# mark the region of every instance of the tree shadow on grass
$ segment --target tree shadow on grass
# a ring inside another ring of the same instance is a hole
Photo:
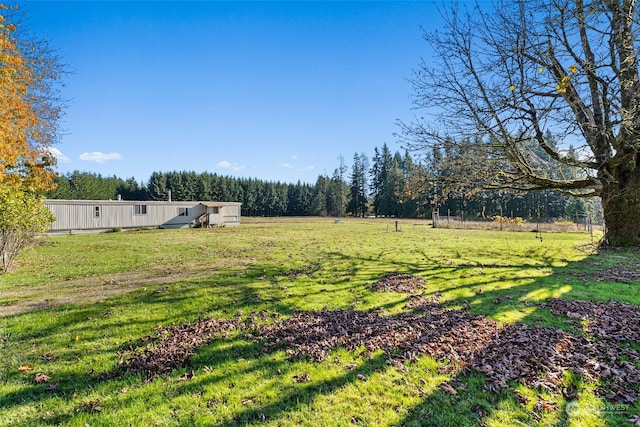
[[[286,316],[291,314],[298,308],[287,302],[286,290],[281,289],[280,283],[290,270],[281,266],[262,264],[238,271],[223,272],[206,279],[181,280],[175,283],[162,282],[112,299],[86,306],[63,305],[47,311],[45,315],[46,321],[32,324],[26,331],[8,339],[3,345],[14,350],[21,347],[46,348],[48,342],[69,341],[68,347],[56,345],[57,351],[52,360],[42,360],[41,354],[29,354],[23,361],[34,366],[34,371],[43,371],[52,377],[49,382],[38,384],[33,382],[33,373],[20,372],[16,369],[6,370],[3,374],[4,379],[23,385],[0,396],[0,408],[8,409],[31,402],[35,404],[58,399],[80,399],[98,388],[126,387],[136,376],[111,376],[105,380],[98,379],[106,365],[116,366],[118,355],[124,352],[126,347],[135,346],[144,342],[143,336],[152,333],[156,326],[175,324],[205,316],[225,317],[234,316],[251,316],[263,310]],[[124,336],[131,336],[131,342],[86,347],[93,340],[111,341],[112,337],[121,337],[123,329],[128,331]],[[57,424],[70,420],[75,414],[70,412],[41,418],[42,423]],[[337,286],[326,286],[317,293],[330,295],[334,292],[347,292],[348,284]],[[235,345],[235,355],[239,357],[254,345],[253,344]],[[30,318],[40,318],[36,312],[14,317],[30,323]],[[91,408],[81,407],[80,401],[73,412],[91,412]],[[91,361],[97,361],[97,365],[91,366]]]
[[[576,362],[564,375],[560,374],[557,379],[558,387],[550,390],[529,385],[529,389],[534,393],[533,397],[518,392],[520,381],[508,380],[509,387],[494,394],[489,384],[478,383],[473,379],[484,375],[476,373],[461,372],[450,381],[464,386],[455,388],[455,393],[441,390],[428,396],[422,403],[416,406],[402,422],[402,426],[439,426],[482,425],[490,420],[497,421],[506,415],[495,412],[501,408],[508,407],[504,412],[512,414],[508,422],[520,424],[563,425],[583,425],[595,422],[613,426],[622,425],[632,415],[640,416],[640,403],[625,400],[625,390],[610,383],[611,378],[607,379],[606,367],[623,371],[626,367],[617,363],[626,358],[625,351],[640,343],[631,341],[624,342],[594,339],[583,319],[550,312],[545,302],[548,298],[559,297],[569,300],[578,299],[599,299],[604,303],[612,299],[638,301],[625,293],[629,285],[618,283],[597,283],[602,287],[610,286],[611,291],[608,295],[590,288],[589,280],[583,277],[576,282],[574,272],[587,266],[602,263],[598,255],[591,255],[581,261],[570,263],[564,267],[554,267],[548,276],[535,278],[525,284],[504,289],[495,288],[475,293],[468,297],[453,298],[447,303],[470,307],[470,311],[499,319],[504,312],[516,312],[517,324],[533,325],[539,331],[560,329],[578,337],[590,339],[588,346],[595,345],[596,352],[586,351],[585,367],[596,367],[585,371],[590,379],[570,371],[581,370]],[[561,341],[552,340],[528,351],[525,347],[518,349],[523,359],[539,357],[541,352],[566,351]],[[480,353],[508,353],[516,350],[499,338]],[[601,394],[583,402],[580,398],[582,393],[591,393],[594,372],[598,383],[602,387]],[[640,385],[632,380],[625,385],[631,389],[628,396],[640,394]],[[634,376],[640,378],[637,374],[640,362],[632,348],[630,361],[635,359],[636,370]],[[597,405],[613,406],[617,411],[600,412]],[[612,385],[616,391],[604,400]],[[468,401],[476,401],[476,409],[468,405]],[[434,408],[456,408],[441,411]],[[465,285],[474,288],[480,284]],[[557,370],[562,372],[564,368],[560,365]],[[606,347],[611,347],[613,351],[607,352]],[[580,351],[567,355],[572,357]],[[520,286],[525,292],[517,291]],[[472,365],[477,359],[469,361]]]
[[[85,332],[97,333],[103,328],[126,327],[138,322],[137,329],[151,331],[153,325],[171,323],[212,313],[220,315],[243,311],[245,316],[258,310],[266,309],[288,316],[299,308],[287,302],[286,294],[277,290],[278,280],[273,279],[289,271],[277,266],[263,265],[249,270],[241,275],[220,276],[206,280],[186,281],[169,285],[168,290],[158,293],[153,288],[117,302],[122,312],[135,311],[135,307],[156,307],[159,311],[171,306],[171,312],[145,319],[141,318],[97,322],[92,326],[83,326]],[[458,394],[442,390],[431,393],[404,418],[403,425],[469,425],[480,424],[491,418],[498,408],[514,404],[518,396],[508,389],[496,393],[487,389],[482,374],[465,374],[454,376],[451,382]],[[217,425],[230,426],[276,420],[313,402],[321,396],[330,394],[344,386],[359,381],[358,375],[366,376],[375,371],[386,371],[388,355],[377,355],[344,374],[324,380],[292,383],[278,396],[247,403],[243,409],[235,412]],[[221,339],[200,350],[183,369],[179,369],[167,379],[172,382],[178,381],[175,377],[182,372],[196,371],[198,375],[181,383],[176,392],[180,395],[192,395],[202,389],[218,385],[229,379],[221,372],[208,375],[201,374],[210,363],[238,363],[247,358],[257,360],[242,375],[274,376],[271,381],[280,382],[279,370],[286,372],[286,379],[291,381],[288,361],[268,359],[277,350],[261,356],[261,345],[243,340],[229,340]],[[561,290],[564,298],[571,298],[575,294],[575,289],[547,278],[527,277],[527,283],[508,288],[488,289],[492,279],[480,276],[456,288],[470,288],[469,296],[450,299],[450,303],[465,306],[489,316],[495,316],[504,311],[522,311],[519,321],[528,323],[555,324],[549,314],[536,316],[546,310],[537,306],[524,304],[532,291],[544,291],[551,295]],[[69,375],[67,379],[55,379],[59,384],[56,390],[46,391],[47,385],[34,385],[0,397],[0,407],[55,398],[68,398],[73,393],[88,395],[94,389],[113,390],[135,381],[136,376],[116,377],[96,382],[95,376]],[[372,282],[389,269],[417,274],[424,273],[425,265],[432,269],[433,263],[393,263],[367,258],[356,260],[349,256],[343,257],[354,262],[344,275],[370,276]],[[42,338],[61,330],[69,330],[89,317],[99,317],[114,301],[86,309],[65,308],[66,312],[59,320],[41,329],[35,328],[34,336]],[[42,417],[41,422],[49,424],[61,424],[70,421],[79,411],[92,412],[91,408],[77,402],[74,410]],[[443,278],[455,271],[462,271],[469,266],[450,266],[431,275],[433,281],[438,274]],[[142,398],[132,393],[132,397],[119,397],[116,403],[124,407],[136,405],[135,400]],[[532,414],[516,407],[509,412],[522,417],[525,423],[535,420]],[[560,425],[569,420],[560,406],[553,422]],[[190,425],[189,417],[174,415],[180,425]],[[603,421],[613,425],[624,418],[625,414]],[[94,358],[115,349],[111,347],[95,351]],[[567,268],[552,268],[554,275],[564,275]],[[400,296],[396,302],[388,303],[387,309],[400,303],[406,299]],[[541,265],[533,264],[521,266],[523,270]],[[193,298],[203,299],[199,304],[191,305]],[[366,271],[359,269],[360,264],[367,264]],[[426,294],[438,291],[427,287]],[[333,253],[331,258],[335,260],[341,254]],[[501,266],[517,270],[519,266]],[[343,292],[346,286],[342,286],[335,292]],[[98,421],[103,414],[95,412]],[[69,349],[69,356],[77,350]],[[227,349],[216,349],[226,344]],[[265,295],[265,286],[271,289]],[[481,285],[485,290],[476,292]]]
[[[579,335],[584,335],[582,322],[562,315],[554,315],[539,304],[552,297],[560,297],[568,299],[597,299],[608,301],[614,294],[617,299],[634,301],[638,300],[624,293],[628,290],[629,284],[612,284],[611,288],[614,292],[607,294],[595,292],[589,289],[589,283],[576,283],[573,273],[575,265],[588,265],[602,263],[597,255],[592,255],[579,262],[570,263],[562,268],[555,265],[555,259],[547,254],[542,254],[541,262],[536,262],[514,265],[479,263],[475,265],[484,268],[511,268],[518,282],[512,286],[492,288],[492,284],[505,278],[500,276],[492,278],[480,275],[476,278],[465,283],[447,287],[448,291],[468,290],[465,295],[453,297],[448,300],[450,304],[469,308],[471,312],[500,319],[506,317],[511,322],[515,321],[540,327],[558,328]],[[412,273],[433,279],[442,279],[450,276],[458,271],[468,270],[471,266],[466,264],[458,265],[452,263],[446,266],[437,268],[437,272],[425,272],[420,265],[432,267],[432,263],[410,262],[394,262],[393,266],[399,271]],[[543,407],[529,410],[529,422],[534,421],[540,416],[539,412],[557,412],[556,422],[563,425],[569,418],[564,406],[577,398],[571,390],[566,398],[560,397],[560,404],[553,405],[541,398],[538,402]],[[368,271],[373,272],[373,278],[381,271],[388,269],[389,262],[382,262],[376,257],[364,257],[358,260],[338,252],[333,252],[327,255],[331,259],[349,262],[351,266],[366,265]],[[598,355],[590,354],[591,359],[596,363],[621,369],[614,361],[617,356],[601,351]],[[436,401],[430,398],[413,415],[406,418],[406,424],[415,424],[420,417],[415,415],[431,407],[438,406]],[[624,410],[620,413],[608,414],[601,422],[617,425],[624,417]],[[546,276],[521,274],[532,268],[549,270]],[[552,351],[563,344],[552,339],[543,345],[547,350]],[[380,306],[385,309],[396,308],[403,303],[397,300]],[[638,413],[640,408],[624,403],[623,407],[627,412]],[[512,397],[501,401],[512,404],[514,398],[513,393],[503,392]],[[437,292],[432,286],[428,286],[427,294]],[[353,267],[351,273],[356,274],[361,273],[357,267]],[[501,348],[500,351],[509,351],[509,348]],[[473,414],[468,420],[478,418]],[[623,352],[624,346],[615,352]],[[568,384],[569,389],[576,384]],[[440,392],[435,395],[441,395],[446,392]],[[445,425],[436,423],[428,425]]]
[[[483,375],[478,374],[461,376],[451,382],[457,394],[453,395],[449,392],[439,389],[430,394],[426,400],[411,409],[410,414],[404,418],[399,425],[410,427],[459,427],[483,425],[483,421],[487,419],[501,402],[513,399],[513,392],[505,390],[496,393],[487,391]],[[515,425],[519,424],[527,425],[527,416],[521,416],[521,420],[512,419],[510,424]]]
[[[386,357],[380,354],[374,357],[369,358],[355,368],[341,375],[328,379],[316,381],[312,379],[307,383],[302,383],[284,388],[279,394],[277,399],[257,407],[247,409],[235,415],[230,419],[217,425],[223,427],[229,427],[270,420],[276,420],[291,411],[299,410],[312,404],[319,396],[331,394],[346,385],[361,381],[359,377],[369,375],[377,370],[384,370]]]
[[[7,318],[22,331],[2,337],[1,349],[16,355],[2,374],[3,380],[22,383],[21,387],[0,395],[0,408],[9,408],[13,405],[65,395],[79,394],[90,389],[104,363],[115,363],[122,344],[110,344],[113,338],[122,336],[123,329],[129,331],[133,340],[141,337],[140,331],[152,332],[155,327],[215,313],[222,314],[257,306],[260,299],[251,283],[270,266],[262,266],[239,276],[234,272],[217,275],[209,279],[186,280],[168,284],[164,282],[144,289],[139,289],[112,299],[88,305],[77,306],[70,304],[59,306],[42,313],[28,313]],[[293,309],[276,301],[268,301],[270,309],[289,314]],[[51,376],[50,382],[35,384],[33,378],[37,372],[43,372]],[[32,370],[20,371],[16,365],[32,366]],[[45,354],[48,347],[56,347],[55,354]],[[42,354],[33,354],[33,348],[42,348]],[[100,345],[90,345],[95,341],[99,341]],[[91,361],[97,361],[93,367]]]

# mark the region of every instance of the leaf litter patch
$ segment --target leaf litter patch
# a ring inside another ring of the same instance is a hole
[[[620,332],[613,335],[601,335],[598,342],[557,329],[517,324],[500,325],[487,317],[469,314],[466,309],[448,309],[438,301],[439,295],[430,298],[410,296],[407,306],[416,311],[384,316],[380,311],[321,310],[296,312],[286,320],[267,323],[268,315],[261,315],[261,323],[254,316],[242,322],[240,317],[233,319],[201,319],[192,323],[158,329],[156,337],[146,336],[143,341],[155,341],[140,347],[127,349],[120,357],[121,371],[141,373],[147,380],[187,365],[189,358],[202,346],[235,330],[245,332],[245,338],[263,343],[263,354],[280,349],[296,359],[304,357],[316,362],[324,361],[335,348],[344,348],[352,351],[364,348],[370,353],[381,349],[386,355],[388,364],[402,371],[407,369],[404,363],[414,361],[421,356],[428,356],[445,363],[440,367],[443,372],[464,373],[473,370],[486,374],[489,391],[506,388],[508,381],[515,380],[527,385],[565,394],[569,398],[576,397],[564,387],[563,378],[566,370],[574,371],[589,381],[606,380],[606,387],[598,392],[613,402],[634,402],[640,397],[640,371],[637,367],[640,362],[640,353],[621,344],[635,339]],[[620,303],[593,303],[621,318],[628,312],[617,312]],[[552,299],[550,304],[573,303]],[[628,323],[637,322],[634,317]],[[588,302],[583,308],[591,307]]]
[[[553,314],[566,316],[576,321],[584,322],[587,333],[601,340],[622,341],[635,341],[640,342],[640,307],[627,303],[614,301],[604,302],[556,299],[552,298],[540,306],[547,307]]]
[[[420,291],[426,283],[426,281],[420,277],[409,274],[403,274],[395,272],[385,274],[375,283],[369,287],[373,290],[379,292],[391,292],[412,293]]]
[[[402,368],[404,361],[413,361],[420,356],[429,356],[446,363],[441,370],[462,373],[471,370],[482,372],[487,376],[488,388],[493,391],[506,388],[508,381],[515,380],[527,385],[557,392],[563,390],[563,378],[566,370],[574,371],[588,381],[607,380],[607,388],[598,391],[612,401],[633,402],[639,398],[640,371],[636,366],[640,361],[640,354],[633,349],[620,347],[617,341],[593,341],[554,328],[533,327],[522,324],[510,324],[502,326],[489,318],[469,314],[466,310],[443,309],[431,300],[419,296],[410,298],[409,304],[422,309],[424,313],[403,313],[387,317],[377,312],[347,311],[342,310],[298,312],[283,322],[263,326],[258,338],[265,340],[263,351],[268,352],[280,347],[293,357],[306,357],[315,362],[325,360],[333,349],[340,347],[353,351],[363,347],[368,351],[384,350],[388,358],[387,364]]]
[[[290,279],[296,279],[302,277],[313,277],[314,273],[320,270],[320,266],[312,264],[309,264],[296,269],[292,269],[284,272],[282,275]]]
[[[603,271],[591,273],[573,273],[574,276],[586,281],[594,280],[599,282],[604,281],[608,281],[626,283],[632,283],[640,281],[640,263],[627,263],[624,265],[618,265],[610,267]]]
[[[195,354],[198,349],[215,339],[226,336],[229,332],[240,328],[240,319],[209,319],[200,319],[194,322],[170,327],[161,327],[156,329],[156,336],[146,336],[140,340],[149,344],[139,347],[134,347],[133,343],[129,343],[123,352],[118,354],[120,371],[124,374],[134,372],[142,374],[146,380],[150,380],[162,374],[166,374],[177,368],[185,366],[191,356]]]

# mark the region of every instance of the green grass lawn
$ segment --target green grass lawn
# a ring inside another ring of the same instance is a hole
[[[142,426],[247,425],[297,426],[395,426],[632,425],[628,420],[640,415],[640,404],[614,404],[595,394],[596,385],[568,372],[564,381],[578,389],[578,397],[566,398],[563,394],[533,389],[515,382],[500,392],[489,391],[482,373],[454,374],[426,356],[400,367],[389,365],[383,352],[335,350],[322,362],[291,358],[284,350],[263,352],[261,344],[237,330],[198,349],[187,365],[148,381],[137,374],[102,376],[117,369],[119,357],[130,343],[140,343],[160,326],[178,325],[202,318],[286,318],[301,310],[380,310],[387,314],[403,313],[409,294],[372,291],[369,287],[387,272],[409,273],[426,279],[426,287],[419,293],[428,297],[440,292],[443,301],[500,322],[548,326],[580,334],[574,323],[537,305],[549,298],[628,302],[640,306],[640,284],[590,279],[592,273],[620,264],[638,263],[637,251],[596,251],[589,235],[574,233],[545,233],[541,242],[533,233],[438,229],[403,221],[400,232],[394,232],[393,221],[371,220],[269,220],[245,219],[238,228],[183,230],[157,230],[43,238],[37,245],[22,252],[12,271],[0,278],[0,425]],[[39,372],[50,378],[46,381],[34,381]],[[454,385],[455,394],[440,386],[445,383]],[[565,410],[578,402],[580,413]],[[298,269],[312,274],[290,274]],[[307,373],[309,381],[296,380]]]

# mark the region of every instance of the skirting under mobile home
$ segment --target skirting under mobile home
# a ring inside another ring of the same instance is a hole
[[[64,200],[48,199],[43,203],[52,212],[56,219],[49,232],[98,231],[103,231],[117,228],[124,229],[147,228],[175,228],[225,226],[238,226],[240,222],[241,203],[233,202],[178,202],[156,201],[129,201],[119,200],[115,201],[95,200]]]

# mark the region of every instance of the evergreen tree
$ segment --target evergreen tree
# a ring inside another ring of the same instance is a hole
[[[147,185],[147,192],[150,199],[158,201],[163,200],[167,200],[168,194],[167,177],[165,173],[159,172],[153,172],[151,176]]]
[[[242,201],[243,205],[243,209],[246,214],[252,216],[258,215],[258,208],[257,204],[258,192],[258,185],[256,181],[252,179],[246,179],[241,181],[241,185],[243,189],[243,196]]]
[[[196,199],[202,201],[208,201],[213,200],[211,197],[211,179],[209,173],[202,173],[197,177],[196,184]]]
[[[239,180],[234,178],[229,178],[229,184],[228,199],[222,201],[231,202],[235,202],[243,200],[244,194],[243,188],[240,184]]]
[[[176,172],[177,171],[173,171],[166,174],[166,180],[167,190],[171,190],[171,199],[174,201],[180,201],[185,200],[184,198],[185,194],[183,190],[182,182],[180,173]]]
[[[297,215],[303,216],[307,216],[312,214],[312,190],[309,184],[304,183],[299,189],[297,198],[295,201],[297,205]]]
[[[342,174],[340,169],[335,169],[332,177],[329,181],[326,196],[326,202],[327,214],[330,216],[343,216],[345,211],[345,200],[344,195],[346,191],[346,186],[341,177]]]
[[[368,159],[364,153],[361,154],[355,153],[353,161],[349,195],[349,199],[346,210],[354,216],[365,216],[367,212],[367,179]]]
[[[116,191],[121,196],[123,200],[147,200],[148,196],[146,190],[143,185],[139,185],[135,178],[131,177],[123,182],[117,184]]]
[[[312,199],[311,208],[311,214],[317,216],[328,216],[327,203],[327,195],[329,191],[329,181],[327,177],[320,175],[317,180],[315,186]]]
[[[381,179],[382,158],[378,147],[374,147],[374,155],[372,159],[372,166],[369,172],[371,178],[370,195],[373,201],[372,205],[374,214],[376,216],[378,216],[380,208],[380,204],[381,190],[382,186]]]
[[[407,149],[402,159],[402,181],[400,190],[398,195],[399,211],[399,216],[407,218],[414,218],[418,216],[417,209],[418,204],[417,197],[417,192],[413,189],[416,181],[415,178],[419,171],[419,168],[415,164]]]
[[[393,158],[387,144],[384,143],[381,152],[376,151],[374,157],[374,163],[371,170],[373,191],[372,190],[374,213],[376,216],[381,215],[393,215],[397,204],[394,189],[393,180],[391,176],[393,165]]]
[[[46,197],[50,199],[73,199],[74,195],[70,185],[69,179],[64,175],[59,175],[54,178],[54,182],[55,186],[54,189],[47,192]]]

